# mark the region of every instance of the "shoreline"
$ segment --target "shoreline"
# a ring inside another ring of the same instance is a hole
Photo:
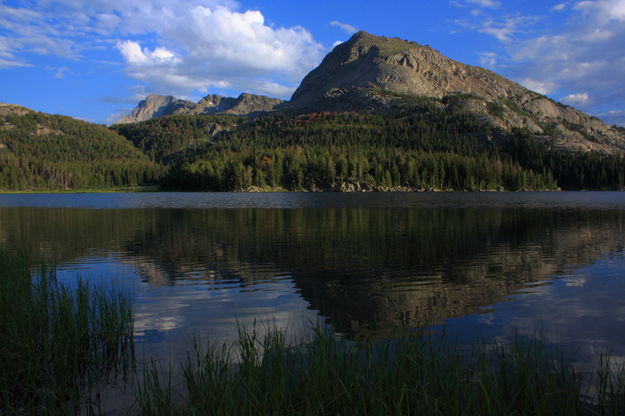
[[[7,194],[7,195],[16,194],[66,194],[97,193],[133,193],[156,192],[164,192],[156,186],[147,186],[143,187],[130,187],[108,188],[101,188],[69,189],[62,189],[40,190],[0,190],[0,195]]]
[[[275,190],[271,189],[234,191],[179,190],[163,189],[148,187],[142,189],[132,189],[128,188],[116,189],[88,189],[66,190],[34,190],[12,191],[0,191],[0,195],[18,195],[51,194],[88,194],[155,193],[160,193],[164,194],[171,193],[217,194],[261,194],[284,193],[307,193],[330,194],[374,194],[389,193],[398,194],[437,193],[471,193],[475,194],[484,193],[560,193],[573,192],[577,193],[596,192],[625,192],[625,189],[588,189],[574,190],[570,189],[536,190],[531,189],[525,190],[415,190],[389,190],[359,191],[305,190],[289,190],[285,189]]]

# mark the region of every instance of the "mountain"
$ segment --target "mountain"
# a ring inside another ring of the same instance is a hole
[[[625,154],[625,134],[593,117],[527,89],[486,69],[460,63],[446,57],[429,46],[399,39],[376,36],[360,31],[346,42],[338,45],[325,58],[320,65],[305,77],[291,99],[289,107],[297,112],[320,111],[369,111],[385,113],[419,104],[425,100],[444,109],[460,108],[472,114],[477,120],[489,124],[506,134],[517,128],[525,129],[538,138],[547,139],[554,147],[569,150],[593,150],[611,154]]]
[[[161,187],[176,190],[238,191],[243,190],[381,191],[464,190],[625,190],[625,131],[527,89],[488,70],[453,61],[428,46],[359,32],[328,54],[321,64],[306,76],[289,102],[245,93],[236,98],[208,95],[197,103],[150,94],[128,117],[109,129],[62,116],[52,116],[16,106],[0,106],[0,190],[102,187],[158,182]],[[257,117],[246,116],[257,111]]]
[[[358,191],[483,190],[625,190],[625,131],[525,88],[490,71],[451,60],[428,46],[358,32],[348,41],[335,47],[316,68],[305,77],[288,103],[267,103],[276,110],[253,118],[235,115],[252,111],[268,99],[244,94],[236,99],[210,95],[190,109],[182,105],[169,116],[113,127],[152,159],[168,168],[160,183],[163,188],[217,191],[263,190]]]
[[[0,190],[37,190],[103,188],[115,186],[135,186],[150,183],[156,183],[162,172],[162,167],[151,161],[128,140],[102,125],[97,125],[64,116],[45,114],[20,106],[0,103]]]
[[[153,94],[147,96],[145,100],[142,100],[130,114],[119,119],[115,124],[126,124],[144,121],[167,115],[226,114],[241,115],[255,113],[272,111],[284,101],[279,99],[245,93],[236,98],[230,97],[224,97],[217,95],[209,95],[200,100],[197,104],[187,100],[178,99],[172,96],[164,96]]]
[[[171,96],[163,96],[155,94],[150,94],[138,104],[128,116],[122,116],[115,124],[122,124],[131,123],[149,120],[158,117],[172,114],[177,111],[189,110],[195,107],[195,103],[187,100],[181,100]]]
[[[150,95],[137,106],[129,116],[122,117],[116,124],[144,121],[166,115],[229,114],[238,115],[279,110],[289,114],[332,112],[370,112],[386,115],[420,107],[436,107],[448,113],[461,111],[471,115],[479,123],[489,126],[485,134],[488,139],[505,140],[518,128],[552,148],[567,151],[596,151],[607,154],[625,154],[625,131],[611,127],[596,118],[530,90],[489,70],[461,63],[448,58],[429,46],[396,38],[387,38],[360,31],[352,36],[348,41],[338,45],[325,57],[321,64],[305,77],[287,104],[277,99],[249,94],[242,94],[237,98],[208,95],[196,104],[169,96]]]
[[[227,114],[176,115],[174,114],[167,117],[159,117],[142,122],[121,124],[117,124],[110,127],[134,144],[139,149],[156,162],[167,164],[167,159],[178,152],[189,148],[193,148],[199,145],[211,143],[215,136],[233,130],[238,123],[244,124],[245,120],[240,120],[238,116]],[[215,106],[221,105],[214,100]]]
[[[222,97],[218,95],[209,95],[200,100],[194,108],[188,112],[183,110],[177,111],[173,114],[222,114],[243,115],[261,112],[267,112],[275,110],[277,106],[283,103],[284,100],[246,93],[242,93],[238,98],[226,97]]]

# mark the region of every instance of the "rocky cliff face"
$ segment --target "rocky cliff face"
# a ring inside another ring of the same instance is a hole
[[[279,99],[245,93],[242,93],[235,101],[231,107],[223,112],[227,114],[235,114],[239,115],[244,114],[249,114],[259,112],[271,111],[277,108],[283,101]]]
[[[479,119],[507,132],[516,127],[528,129],[534,135],[549,138],[554,146],[565,149],[594,150],[610,153],[625,153],[625,135],[597,119],[582,112],[549,99],[485,69],[464,64],[451,60],[430,47],[396,38],[379,37],[360,31],[348,41],[335,47],[317,68],[307,75],[293,95],[289,107],[296,111],[389,111],[416,97],[427,97],[430,103],[447,110],[459,107],[473,114]]]
[[[142,100],[130,114],[119,119],[115,124],[121,124],[137,122],[149,120],[158,117],[175,113],[175,112],[193,108],[195,103],[185,100],[180,100],[172,96],[164,96],[153,94],[147,96],[145,100]]]
[[[235,98],[229,97],[224,97],[217,95],[210,94],[212,95],[208,95],[198,102],[193,108],[188,111],[178,111],[174,114],[207,114],[220,113],[225,111],[233,106],[236,100]]]
[[[171,96],[150,95],[144,100],[140,102],[130,115],[121,118],[115,124],[131,123],[149,120],[155,118],[168,115],[205,114],[231,114],[240,115],[271,111],[284,101],[278,99],[269,97],[243,93],[238,98],[228,97],[224,97],[217,95],[209,95],[200,100],[197,104],[187,100],[181,100]]]

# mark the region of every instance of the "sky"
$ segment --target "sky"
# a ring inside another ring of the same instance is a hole
[[[92,122],[109,124],[126,114],[150,92],[198,101],[207,94],[234,96],[247,92],[288,99],[306,74],[318,65],[337,43],[348,40],[356,30],[428,44],[451,59],[492,70],[533,90],[596,116],[611,124],[625,125],[625,0],[392,0],[291,1],[279,0],[0,0],[0,102],[22,105],[39,111],[70,116]]]

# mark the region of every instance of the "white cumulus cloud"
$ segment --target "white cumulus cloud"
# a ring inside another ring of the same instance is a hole
[[[523,15],[507,15],[499,16],[485,15],[481,13],[473,14],[475,19],[471,21],[463,20],[456,20],[455,22],[458,26],[492,36],[501,42],[505,43],[509,43],[514,40],[515,34],[522,33],[529,27],[535,24],[543,18],[539,16]]]
[[[276,95],[287,98],[304,75],[320,61],[325,51],[323,46],[316,42],[310,33],[301,27],[273,27],[266,24],[261,11],[236,12],[222,6],[212,8],[196,6],[165,22],[160,31],[158,42],[164,44],[152,49],[141,46],[138,41],[128,40],[118,43],[118,48],[128,66],[130,76],[153,85],[156,90],[166,90],[180,94],[185,90],[222,88]]]
[[[334,26],[339,28],[345,32],[349,35],[350,35],[358,31],[358,29],[352,25],[351,25],[334,20],[330,22],[330,25]]]
[[[559,32],[543,34],[517,43],[510,48],[512,74],[518,79],[529,77],[554,85],[551,91],[565,91],[563,101],[593,109],[591,105],[616,106],[625,106],[625,21],[620,20],[621,12],[625,12],[625,0],[597,0],[590,2],[578,2],[574,7],[573,14],[568,25]]]
[[[503,42],[507,42],[511,40],[513,35],[522,31],[526,27],[535,23],[539,18],[532,16],[515,16],[511,17],[505,17],[501,19],[488,19],[484,21],[478,31],[491,35]]]
[[[28,7],[8,6],[0,1],[0,31],[7,36],[0,36],[0,68],[29,65],[26,53],[57,56],[75,60],[84,59],[84,55],[95,49],[106,49],[116,51],[126,67],[127,75],[141,82],[148,92],[185,95],[217,89],[227,89],[233,93],[246,91],[274,95],[287,98],[307,72],[319,63],[326,51],[303,27],[281,27],[268,24],[259,10],[239,10],[240,5],[234,0],[132,0],[34,0]]]
[[[567,104],[576,105],[585,105],[589,103],[590,101],[590,96],[586,93],[573,93],[575,94],[570,94],[563,97],[562,97],[561,101]]]
[[[177,60],[173,52],[161,47],[158,47],[151,51],[147,48],[142,49],[138,42],[130,41],[124,41],[122,42],[118,42],[117,47],[127,63],[132,66],[150,65],[166,63],[176,63]]]
[[[625,110],[621,109],[622,110],[611,110],[603,112],[596,115],[608,123],[611,124],[620,126],[625,127]]]
[[[573,8],[591,16],[605,23],[610,20],[625,21],[625,0],[597,0],[593,1],[579,1]]]
[[[456,21],[459,26],[493,36],[499,41],[504,52],[498,52],[497,65],[504,75],[539,93],[552,95],[597,115],[606,114],[613,120],[615,115],[606,113],[613,109],[625,108],[625,19],[625,0],[584,0],[580,1],[563,1],[552,6],[551,11],[565,13],[566,25],[549,25],[551,19],[561,19],[553,16],[529,16],[509,14],[511,8],[492,10],[469,21]],[[485,65],[491,62],[489,56],[479,55],[480,65]]]
[[[555,87],[555,83],[548,81],[533,79],[528,77],[523,79],[519,81],[521,85],[533,91],[537,92],[541,94],[546,95],[552,92]]]
[[[480,65],[486,68],[488,68],[492,69],[496,67],[497,63],[497,54],[493,52],[482,52],[478,53]]]

